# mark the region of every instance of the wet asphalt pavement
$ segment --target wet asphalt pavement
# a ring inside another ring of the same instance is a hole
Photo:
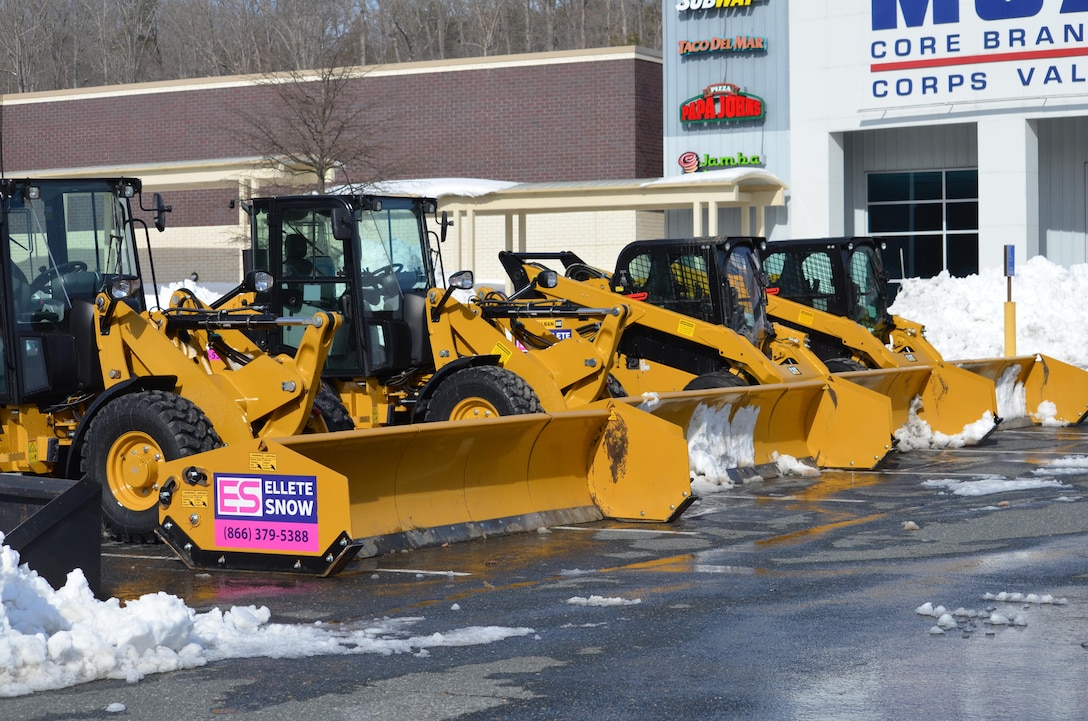
[[[1027,478],[1059,458],[1088,455],[1088,427],[1002,429],[977,448],[890,454],[880,472],[823,471],[819,477],[766,480],[703,497],[677,523],[649,527],[605,522],[355,561],[337,578],[323,579],[188,571],[161,546],[106,545],[102,569],[107,593],[123,600],[159,590],[179,596],[196,611],[252,604],[269,606],[273,622],[367,625],[380,618],[414,618],[413,636],[476,626],[530,627],[534,633],[479,645],[434,648],[427,654],[367,654],[283,660],[262,658],[218,661],[198,669],[148,676],[136,684],[107,680],[0,702],[0,718],[41,721],[65,719],[301,719],[464,720],[829,719],[1084,720],[1088,711],[1088,469],[1052,476],[1066,485],[965,497],[922,485],[932,479]],[[976,617],[938,635],[930,632],[937,619],[915,613],[923,603],[1021,616],[1025,625],[991,625]],[[1009,603],[983,598],[1003,592],[1049,594],[1065,603]],[[569,599],[595,596],[639,602],[620,606],[578,606]],[[104,713],[110,703],[124,703],[124,713]]]

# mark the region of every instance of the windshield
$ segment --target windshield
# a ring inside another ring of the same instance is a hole
[[[384,268],[392,268],[402,292],[429,290],[432,284],[428,258],[425,254],[427,245],[423,221],[418,204],[410,199],[381,199],[381,210],[361,210],[356,213],[360,242],[360,267],[364,274],[375,273]]]
[[[853,297],[849,310],[849,316],[857,322],[871,329],[876,329],[882,322],[886,314],[886,302],[881,291],[880,259],[876,256],[877,250],[867,245],[861,245],[851,252],[849,264],[849,274],[852,285]]]
[[[128,202],[118,197],[111,183],[103,181],[41,181],[32,185],[20,184],[11,198],[4,229],[9,251],[8,278],[14,291],[16,317],[21,322],[62,319],[74,299],[92,300],[103,285],[104,276],[115,274],[137,275],[134,245],[128,241]]]
[[[727,298],[725,303],[726,311],[726,325],[746,337],[758,347],[762,347],[768,328],[764,290],[761,281],[761,270],[758,258],[750,247],[738,246],[729,253],[725,269]]]

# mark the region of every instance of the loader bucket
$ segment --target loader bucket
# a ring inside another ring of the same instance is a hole
[[[64,584],[70,571],[81,568],[89,587],[97,597],[102,598],[101,573],[101,486],[86,479],[75,481],[57,478],[3,474],[0,478],[0,529],[4,544],[18,552],[21,560],[57,590]]]
[[[892,431],[890,401],[878,393],[845,381],[830,379],[693,391],[648,394],[641,399],[625,399],[656,416],[685,429],[694,474],[715,478],[741,479],[752,474],[776,476],[776,457],[783,456],[811,460],[823,468],[874,468],[891,448]]]
[[[226,447],[171,463],[172,484],[160,508],[161,536],[189,566],[334,575],[357,555],[372,556],[388,552],[606,518],[666,522],[679,516],[691,501],[686,448],[680,429],[642,412],[605,402],[584,410],[307,435],[253,442],[249,448]]]
[[[910,409],[915,398],[923,393],[931,376],[931,369],[927,366],[851,371],[837,373],[836,378],[844,379],[888,397],[891,403],[893,429],[897,429],[908,422]]]
[[[1088,371],[1048,356],[1031,355],[1014,357],[952,361],[954,365],[992,380],[995,384],[1000,415],[1006,419],[1030,419],[1036,423],[1079,424],[1088,416]]]
[[[922,408],[917,415],[928,423],[933,430],[951,436],[962,434],[966,428],[988,415],[993,419],[995,430],[1003,415],[999,412],[995,383],[990,379],[948,363],[935,366],[922,395]]]

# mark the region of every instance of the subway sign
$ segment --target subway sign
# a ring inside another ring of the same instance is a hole
[[[682,124],[722,122],[738,122],[764,119],[765,115],[765,104],[763,98],[740,91],[737,85],[727,82],[708,86],[701,95],[685,100],[680,106],[680,120]]]
[[[682,13],[716,9],[744,7],[748,7],[753,4],[753,0],[678,0],[675,7],[678,12]]]
[[[871,33],[867,45],[871,97],[885,105],[1038,97],[1084,93],[1088,86],[1088,46],[1084,29],[1088,19],[1088,0],[871,0]]]

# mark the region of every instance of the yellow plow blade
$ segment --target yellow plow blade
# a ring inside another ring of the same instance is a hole
[[[160,534],[188,566],[333,574],[354,557],[607,518],[665,523],[679,516],[691,501],[686,445],[679,428],[634,409],[603,402],[587,410],[297,436],[257,441],[246,448],[226,447],[166,464],[163,475],[174,480],[160,509]]]
[[[1088,371],[1048,356],[1031,355],[1001,358],[961,360],[950,363],[989,379],[995,383],[1000,417],[1007,419],[1028,418],[1037,423],[1078,424],[1088,416]]]
[[[926,366],[850,371],[835,374],[835,378],[844,379],[890,398],[893,428],[898,428],[907,423],[912,404],[915,398],[921,395],[929,382],[931,375],[931,368]]]
[[[776,457],[783,456],[811,460],[821,467],[838,468],[874,468],[890,450],[893,430],[889,398],[849,382],[830,379],[693,391],[649,394],[642,398],[625,399],[658,417],[685,429],[693,475],[737,479],[753,473],[775,475]]]

